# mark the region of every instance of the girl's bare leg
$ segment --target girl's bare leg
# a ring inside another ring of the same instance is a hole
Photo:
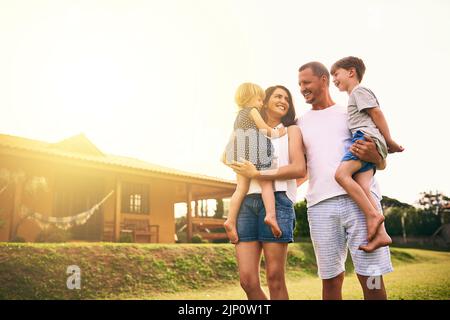
[[[230,206],[228,215],[227,219],[224,223],[224,227],[228,237],[231,243],[236,244],[239,240],[236,225],[237,218],[242,202],[248,191],[250,183],[250,180],[244,176],[237,174],[237,187],[230,200]]]
[[[358,248],[366,252],[371,252],[381,247],[389,245],[393,242],[390,237],[387,233],[383,222],[379,227],[374,238],[366,245],[362,245]],[[359,173],[354,176],[355,181],[360,185],[375,208],[378,208],[378,205],[370,191],[371,181],[372,183],[373,171],[371,170],[365,172]],[[383,212],[379,212],[380,215],[384,217],[382,213]]]
[[[275,201],[274,191],[272,185],[272,181],[268,180],[268,181],[261,180],[257,182],[259,182],[262,190],[262,199],[265,207],[266,215],[264,221],[267,225],[269,225],[274,236],[277,238],[281,237],[282,232],[279,226],[276,218]]]
[[[348,194],[357,204],[364,214],[366,218],[368,232],[368,240],[371,241],[375,236],[379,227],[384,222],[384,216],[379,214],[378,210],[372,204],[369,198],[361,186],[351,176],[361,168],[361,162],[358,160],[350,160],[348,161],[343,161],[338,168],[335,175],[336,180],[345,190]]]

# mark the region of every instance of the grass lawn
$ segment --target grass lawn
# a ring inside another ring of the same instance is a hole
[[[38,244],[0,243],[0,299],[223,299],[227,300],[246,299],[245,295],[239,284],[233,246],[228,244],[185,244],[181,245],[89,243]],[[395,271],[384,277],[389,299],[450,299],[450,253],[416,249],[390,248]],[[310,243],[296,243],[289,246],[287,269],[288,287],[291,299],[321,299],[321,281],[317,278],[314,253]],[[363,299],[360,287],[349,259],[344,289],[344,299]],[[66,286],[67,275],[66,270],[68,265],[78,265],[81,270],[81,290],[69,290]],[[262,282],[266,291],[265,280],[262,272]]]
[[[386,287],[389,299],[402,300],[426,300],[430,299],[435,300],[450,300],[450,253],[444,253],[428,252],[421,250],[413,250],[401,249],[401,252],[411,252],[411,254],[425,258],[430,258],[430,260],[416,263],[394,263],[395,270],[384,277]],[[142,297],[148,299],[166,299],[171,300],[190,299],[194,300],[223,299],[227,300],[246,299],[244,291],[240,288],[239,283],[234,283],[225,287],[204,289],[187,292],[170,294],[160,294]],[[290,299],[299,300],[321,299],[321,282],[318,277],[298,272],[288,272],[287,283]],[[343,290],[343,299],[363,299],[361,288],[355,274],[351,273],[346,275]],[[269,290],[265,285],[263,288],[267,295]]]

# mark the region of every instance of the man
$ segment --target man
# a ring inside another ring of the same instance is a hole
[[[362,287],[365,299],[386,299],[386,293],[383,281],[382,275],[393,271],[388,247],[382,247],[369,254],[357,248],[362,244],[367,242],[366,220],[362,211],[335,180],[335,173],[348,146],[351,144],[351,133],[348,128],[347,108],[334,103],[329,92],[330,75],[325,66],[318,62],[310,62],[299,68],[299,84],[301,92],[307,103],[312,105],[312,109],[300,117],[298,124],[301,129],[306,152],[307,165],[309,184],[306,196],[310,229],[318,266],[318,272],[323,284],[323,299],[342,299],[342,286],[348,249],[350,251],[357,276]],[[359,141],[352,146],[350,150],[362,160],[374,163],[382,170],[385,166],[385,161],[378,153],[374,144],[370,137],[366,137],[368,141]],[[377,184],[373,180],[371,190],[377,200],[379,209],[381,197]]]

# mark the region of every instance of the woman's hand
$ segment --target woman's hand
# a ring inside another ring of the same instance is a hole
[[[259,175],[259,171],[256,168],[254,164],[247,160],[243,159],[240,160],[243,162],[236,162],[236,161],[229,165],[234,171],[236,173],[244,176],[251,179],[255,178]]]

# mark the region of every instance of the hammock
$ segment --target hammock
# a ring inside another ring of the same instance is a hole
[[[48,217],[42,214],[35,212],[24,206],[22,208],[22,215],[28,218],[34,219],[39,225],[42,229],[46,228],[50,223],[61,229],[66,230],[73,227],[73,226],[85,224],[89,219],[100,207],[114,192],[113,189],[109,194],[105,196],[102,200],[93,206],[89,209],[81,213],[77,214],[73,216],[63,217]]]

